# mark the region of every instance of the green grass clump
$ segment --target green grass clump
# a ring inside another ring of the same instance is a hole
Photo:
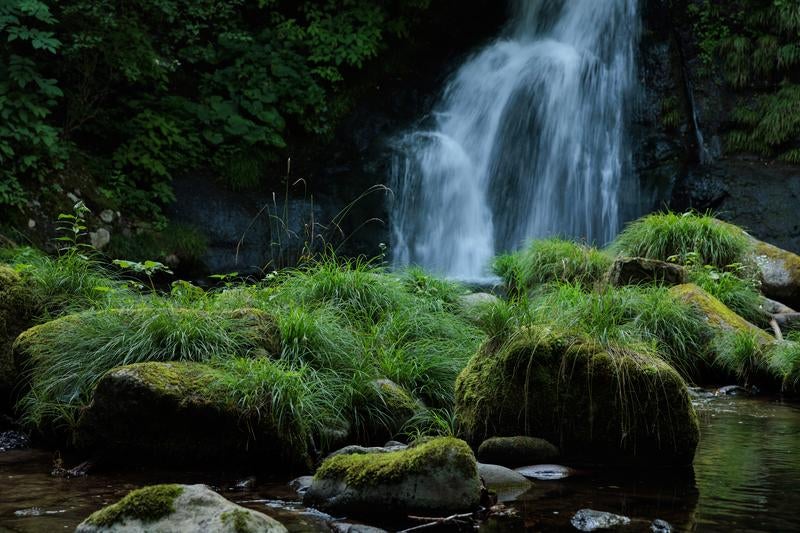
[[[715,361],[718,366],[737,378],[744,384],[750,384],[760,369],[764,366],[770,347],[766,344],[752,331],[735,331],[718,336],[714,339],[715,353]]]
[[[139,520],[146,523],[156,521],[175,512],[175,500],[182,494],[184,489],[179,485],[155,485],[132,491],[119,501],[94,513],[85,521],[89,524],[103,528],[108,528],[127,519]]]
[[[692,212],[680,214],[669,212],[648,215],[630,224],[617,238],[612,247],[615,252],[632,257],[640,257],[665,261],[676,260],[684,264],[693,261],[723,269],[734,264],[746,264],[752,246],[746,235],[736,227],[719,221],[708,215],[702,215]]]
[[[765,364],[770,373],[780,379],[784,390],[792,392],[797,392],[800,388],[800,332],[792,332],[787,334],[785,340],[774,345],[767,355]]]
[[[532,241],[527,248],[513,254],[502,255],[497,258],[494,265],[495,273],[504,279],[509,290],[518,293],[523,293],[539,285],[554,282],[575,282],[591,284],[601,279],[612,263],[612,259],[601,251],[572,241],[555,238]]]
[[[22,334],[16,341],[15,351],[25,370],[31,388],[19,403],[26,423],[41,430],[45,426],[74,426],[79,409],[90,401],[93,388],[107,371],[115,367],[149,361],[206,361],[212,358],[246,354],[256,348],[262,338],[252,336],[257,320],[270,321],[267,317],[254,317],[253,313],[212,314],[201,310],[176,308],[165,304],[160,307],[144,307],[136,309],[88,311],[64,317],[35,327]]]
[[[647,287],[629,286],[617,288],[605,287],[589,293],[579,284],[558,284],[532,302],[530,307],[531,323],[543,324],[584,334],[605,344],[626,345],[632,343],[640,350],[643,343],[653,345],[660,355],[688,378],[694,375],[697,359],[704,351],[705,344],[710,334],[703,318],[697,310],[673,297],[666,287]]]

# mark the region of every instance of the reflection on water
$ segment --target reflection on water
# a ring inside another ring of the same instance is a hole
[[[738,398],[705,398],[696,404],[701,421],[702,439],[692,471],[659,470],[653,471],[580,471],[565,480],[537,481],[533,488],[512,504],[521,511],[525,528],[536,531],[573,531],[568,520],[582,507],[625,515],[633,519],[628,531],[646,531],[656,517],[670,522],[677,531],[716,531],[779,532],[800,530],[798,516],[800,468],[800,406],[773,401]],[[164,482],[207,483],[237,503],[262,511],[284,522],[291,531],[328,531],[326,517],[303,508],[285,482],[261,483],[246,491],[234,491],[237,475],[142,470],[128,473],[97,473],[81,479],[57,479],[49,476],[53,456],[46,452],[28,450],[0,453],[0,531],[30,532],[71,530],[91,512],[122,497],[127,491],[143,485]]]

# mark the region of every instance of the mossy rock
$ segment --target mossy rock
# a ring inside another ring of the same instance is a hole
[[[699,426],[685,383],[675,370],[659,358],[627,348],[603,345],[583,337],[537,327],[521,328],[504,343],[486,343],[459,376],[456,383],[456,410],[462,435],[474,446],[490,437],[537,436],[559,446],[563,456],[572,462],[602,464],[686,465],[691,464],[699,438]]]
[[[724,334],[745,332],[753,334],[759,341],[768,344],[774,341],[774,338],[730,309],[726,305],[697,285],[689,283],[671,287],[670,292],[679,300],[693,306],[701,312],[711,329],[720,334]]]
[[[35,307],[33,292],[23,278],[14,269],[0,264],[0,413],[6,412],[12,404],[13,396],[18,387],[19,375],[18,369],[14,362],[12,348],[15,338],[26,329],[30,327]]]
[[[800,307],[800,256],[767,243],[755,240],[755,258],[760,271],[762,284],[761,289],[765,296],[795,308]]]
[[[132,491],[119,501],[92,514],[76,528],[76,533],[142,533],[156,531],[166,533],[192,531],[201,531],[211,533],[286,533],[286,528],[277,521],[261,513],[237,505],[227,500],[204,485],[155,485]]]
[[[629,285],[654,284],[674,285],[686,283],[687,279],[687,273],[685,268],[676,264],[652,259],[623,257],[618,257],[614,262],[607,275],[607,281],[612,285],[618,287]]]
[[[201,363],[183,362],[150,362],[119,367],[108,372],[98,383],[91,404],[83,411],[76,433],[76,445],[112,461],[166,463],[170,464],[229,463],[247,462],[251,466],[287,469],[307,467],[309,460],[301,422],[297,420],[282,420],[281,430],[269,412],[252,413],[246,412],[217,391],[214,384],[220,382],[222,370]]]
[[[525,436],[517,436],[513,437],[492,437],[481,443],[477,453],[478,460],[484,463],[495,464],[511,468],[523,466],[540,464],[553,462],[559,457],[560,453],[557,447],[543,439]]]
[[[363,516],[379,514],[405,515],[409,514],[442,515],[473,510],[479,505],[481,488],[476,461],[471,449],[464,441],[449,437],[431,439],[404,450],[386,453],[338,455],[325,460],[315,474],[312,484],[304,497],[304,503],[330,513],[344,513]]]

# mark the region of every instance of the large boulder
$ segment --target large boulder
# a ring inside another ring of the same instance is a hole
[[[539,327],[526,327],[518,330],[504,343],[488,342],[482,347],[459,376],[456,383],[456,410],[463,435],[470,443],[477,444],[489,437],[526,435],[541,437],[559,446],[563,456],[577,462],[611,464],[684,465],[691,464],[699,437],[699,426],[685,382],[675,370],[659,358],[624,347],[604,345],[586,338]]]
[[[76,528],[76,533],[143,533],[147,532],[178,533],[190,531],[202,531],[208,533],[286,533],[287,529],[279,522],[261,513],[234,504],[204,485],[155,485],[132,491],[119,501],[92,514]]]
[[[618,257],[614,262],[609,271],[607,277],[609,283],[614,286],[620,286],[659,283],[667,285],[674,285],[686,283],[687,279],[686,269],[679,265],[659,260],[640,258]]]
[[[755,258],[761,274],[762,290],[765,296],[795,308],[800,307],[800,256],[767,243],[760,241],[755,241]]]
[[[80,419],[76,436],[78,446],[114,460],[167,462],[171,464],[194,464],[204,462],[236,462],[242,460],[274,468],[305,467],[308,463],[308,453],[301,422],[287,415],[279,422],[268,409],[252,414],[220,394],[215,385],[222,377],[222,370],[201,363],[183,362],[149,362],[120,367],[109,371],[98,383],[92,401]]]
[[[679,300],[695,307],[705,317],[706,321],[713,331],[718,334],[743,333],[751,333],[760,342],[767,344],[773,342],[774,338],[730,309],[726,305],[697,285],[689,283],[675,286],[670,289],[671,294]]]
[[[345,513],[355,515],[402,514],[442,515],[473,510],[480,502],[481,484],[474,455],[466,443],[454,438],[435,438],[403,450],[387,453],[338,455],[325,460],[315,474],[312,484],[304,496],[304,503],[330,513]]]
[[[12,395],[18,383],[19,374],[13,358],[12,347],[15,339],[19,334],[30,326],[34,305],[33,296],[29,286],[15,270],[5,265],[0,265],[0,413],[6,410],[12,402]]]

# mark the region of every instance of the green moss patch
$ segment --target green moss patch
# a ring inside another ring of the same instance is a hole
[[[94,513],[86,520],[90,524],[101,527],[109,527],[129,519],[140,520],[145,523],[156,521],[175,512],[175,500],[183,493],[183,488],[178,485],[156,485],[132,491],[118,502]]]
[[[456,385],[456,408],[463,436],[476,445],[489,437],[523,435],[541,437],[559,446],[566,457],[589,462],[613,463],[686,464],[691,462],[699,437],[698,425],[685,382],[669,365],[642,347],[641,351],[612,343],[600,343],[583,337],[540,327],[527,327],[519,330],[501,345],[487,343],[459,376]]]
[[[407,450],[377,454],[362,454],[340,455],[327,459],[316,472],[315,479],[342,479],[349,485],[356,487],[383,485],[402,482],[410,476],[424,475],[436,466],[451,465],[468,479],[476,475],[476,463],[471,448],[463,441],[450,437],[433,438]]]

